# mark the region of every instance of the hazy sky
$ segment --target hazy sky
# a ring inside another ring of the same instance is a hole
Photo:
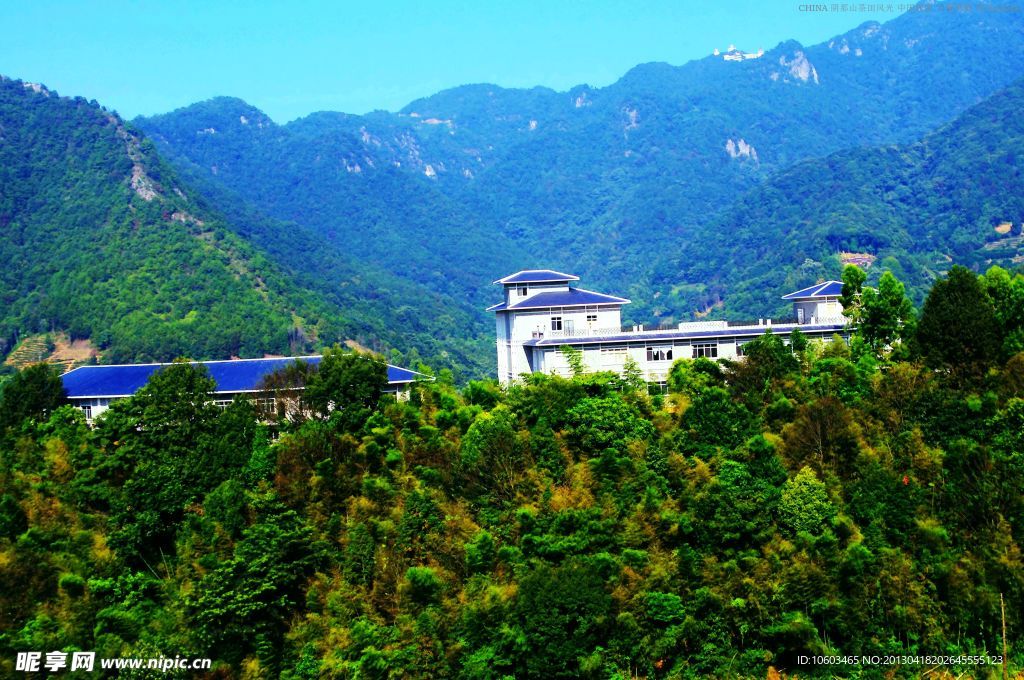
[[[806,12],[803,3],[780,0],[704,0],[588,2],[564,0],[388,2],[307,1],[289,2],[220,2],[216,0],[108,1],[0,0],[0,74],[47,85],[65,95],[78,95],[97,100],[127,117],[164,112],[218,95],[240,96],[281,123],[320,109],[362,114],[373,109],[397,110],[418,97],[461,84],[487,82],[509,87],[543,85],[563,91],[576,84],[609,85],[636,64],[653,61],[681,64],[733,43],[743,50],[768,49],[791,37],[809,46],[868,21],[894,19],[897,12]]]

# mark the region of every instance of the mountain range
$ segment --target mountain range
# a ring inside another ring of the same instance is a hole
[[[586,285],[632,298],[624,323],[672,323],[710,314],[737,318],[782,313],[777,296],[822,278],[836,278],[846,260],[868,264],[871,277],[892,268],[917,296],[952,264],[1020,263],[1019,123],[1014,119],[1024,76],[1024,16],[1001,5],[926,2],[884,24],[869,22],[814,47],[788,41],[761,52],[721,51],[681,66],[641,64],[608,87],[577,86],[566,92],[467,84],[412,103],[400,111],[353,115],[322,111],[282,125],[242,100],[222,97],[127,124],[95,103],[63,98],[9,79],[1,85],[0,135],[16,140],[0,145],[12,167],[0,171],[0,247],[25,263],[1,276],[3,337],[51,326],[69,328],[124,358],[161,357],[185,351],[201,357],[305,350],[337,339],[404,351],[473,376],[490,373],[492,334],[483,307],[495,300],[489,282],[518,268],[549,267],[576,273]],[[169,271],[137,280],[159,251],[204,263],[208,276],[199,284],[175,256],[163,259]],[[101,137],[106,166],[92,168],[87,151],[72,143],[84,130]],[[232,292],[217,301],[234,311],[219,315],[192,294],[206,284]],[[129,329],[141,324],[152,337],[168,329],[166,346],[132,340]],[[147,201],[134,184],[139,164],[157,194]],[[104,230],[114,228],[116,250],[101,250]],[[85,162],[88,183],[67,174]],[[46,106],[67,108],[32,121]],[[152,242],[149,250],[134,245],[140,233]],[[92,202],[96,214],[75,207]],[[12,159],[38,155],[28,164]]]

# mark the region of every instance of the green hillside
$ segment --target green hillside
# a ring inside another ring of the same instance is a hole
[[[163,360],[185,355],[201,359],[306,352],[318,346],[351,340],[378,350],[393,348],[427,359],[439,366],[458,366],[473,373],[482,372],[483,327],[451,300],[336,251],[318,247],[319,236],[298,226],[239,211],[231,215],[198,194],[158,154],[143,134],[94,102],[61,97],[43,87],[5,78],[0,79],[0,284],[0,354],[8,353],[20,335],[66,329],[73,338],[90,338],[106,361]]]
[[[486,301],[487,284],[512,267],[515,257],[508,244],[495,239],[461,201],[446,194],[420,170],[412,173],[388,160],[367,155],[357,134],[305,120],[281,127],[254,108],[235,98],[217,98],[165,115],[137,121],[157,143],[164,154],[208,192],[226,191],[248,202],[259,213],[306,227],[323,242],[323,247],[371,261],[387,271],[409,277],[427,289],[473,300],[476,314]],[[334,119],[328,113],[311,119]]]
[[[659,277],[660,292],[676,301],[667,305],[702,309],[724,300],[726,313],[756,315],[782,306],[778,296],[823,278],[839,278],[841,252],[865,252],[878,258],[869,272],[875,276],[890,268],[908,283],[913,297],[919,301],[932,282],[955,262],[983,270],[993,263],[1015,268],[1024,262],[1024,180],[1019,159],[1024,157],[1024,126],[1018,113],[1024,102],[1024,81],[1018,81],[917,143],[847,151],[797,165],[747,194],[723,215],[687,243],[681,256],[667,265]]]

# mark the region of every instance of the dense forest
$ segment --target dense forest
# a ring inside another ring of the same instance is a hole
[[[396,359],[415,364],[421,357],[466,376],[483,375],[487,328],[456,301],[338,251],[316,247],[317,237],[296,225],[276,221],[237,207],[228,196],[203,197],[158,154],[145,135],[94,101],[60,96],[45,87],[0,76],[0,293],[0,359],[29,334],[65,331],[74,339],[89,339],[107,362],[168,361],[181,354],[202,360],[303,353],[348,340],[379,351],[399,350]]]
[[[8,676],[17,650],[96,650],[100,656],[207,656],[215,659],[212,676],[227,678],[526,678],[827,677],[1000,676],[998,665],[843,667],[799,664],[801,654],[1003,655],[1003,601],[1010,671],[1024,669],[1024,563],[1024,275],[995,268],[980,276],[958,266],[934,284],[919,312],[891,273],[869,287],[862,271],[845,270],[843,299],[855,330],[849,342],[810,343],[797,332],[785,342],[769,334],[749,345],[743,361],[677,360],[666,393],[653,393],[639,376],[579,372],[569,379],[536,374],[506,389],[482,380],[457,388],[446,371],[415,387],[408,402],[382,395],[384,364],[336,348],[305,380],[304,408],[269,420],[241,400],[222,410],[210,402],[211,380],[192,364],[180,362],[156,374],[135,397],[117,402],[92,428],[63,400],[60,380],[43,364],[9,377],[0,396],[0,667]]]
[[[1018,159],[1024,154],[1024,125],[1015,113],[1024,105],[1024,80],[1018,80],[915,143],[849,150],[800,163],[768,180],[738,200],[677,253],[655,277],[666,308],[680,305],[673,297],[699,308],[719,304],[727,311],[772,310],[780,306],[779,291],[796,289],[809,278],[835,278],[841,274],[840,251],[868,254],[880,264],[869,270],[874,278],[887,269],[898,272],[916,303],[922,301],[932,282],[955,262],[983,272],[992,263],[1010,267],[1024,260],[1024,176]]]

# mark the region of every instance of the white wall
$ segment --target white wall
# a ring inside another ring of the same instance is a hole
[[[504,288],[504,297],[506,304],[513,305],[528,299],[540,293],[547,292],[569,291],[569,287],[568,282],[563,283],[545,284],[506,284]],[[524,287],[527,289],[525,296],[520,294],[520,289]]]

